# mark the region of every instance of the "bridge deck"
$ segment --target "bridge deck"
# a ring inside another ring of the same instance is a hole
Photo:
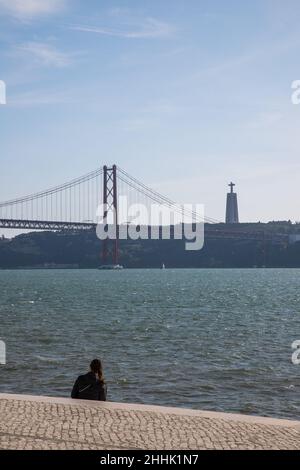
[[[29,230],[62,231],[69,231],[73,232],[78,231],[87,231],[96,230],[97,224],[93,222],[73,222],[32,220],[12,219],[0,219],[0,228],[8,229]],[[240,239],[264,241],[274,241],[289,242],[289,235],[285,233],[269,233],[262,230],[248,230],[250,231],[240,230],[238,225],[229,230],[228,226],[223,227],[218,224],[205,224],[205,237],[212,239]],[[151,230],[153,227],[148,226],[148,233],[150,239],[151,237]],[[171,226],[171,234],[175,227]],[[162,227],[158,228],[161,232]]]

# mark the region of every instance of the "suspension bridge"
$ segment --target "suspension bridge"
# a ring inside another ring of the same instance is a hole
[[[119,205],[120,197],[125,195],[128,202],[128,206],[136,204],[143,204],[146,208],[154,204],[170,209],[179,211],[183,216],[183,207],[144,184],[121,168],[114,165],[112,166],[105,166],[63,184],[45,190],[14,199],[5,201],[0,203],[0,228],[8,229],[62,231],[95,230],[97,225],[99,215],[98,210],[100,204],[104,209],[101,215],[105,221],[109,213],[113,213],[113,222],[118,228]],[[203,216],[193,210],[189,210],[188,217],[195,223],[205,223],[205,236],[211,238],[242,238],[267,241],[265,240],[270,236],[261,231],[244,231],[220,226],[220,221],[207,216]],[[118,235],[113,242],[112,255],[113,262],[117,265],[118,259]],[[103,262],[107,261],[109,254],[109,240],[104,240],[103,247]],[[284,235],[276,234],[281,239]]]

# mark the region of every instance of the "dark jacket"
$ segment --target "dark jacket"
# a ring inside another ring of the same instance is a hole
[[[100,382],[96,377],[94,373],[90,372],[86,374],[79,376],[75,382],[71,395],[73,399],[95,400],[102,401],[106,401],[107,392],[107,388],[105,384]]]

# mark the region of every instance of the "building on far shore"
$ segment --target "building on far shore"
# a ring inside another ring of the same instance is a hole
[[[237,193],[233,192],[233,187],[234,189],[235,184],[231,182],[228,186],[232,189],[231,190],[227,195],[226,208],[226,216],[225,220],[226,224],[232,224],[239,223],[238,206],[237,197]]]

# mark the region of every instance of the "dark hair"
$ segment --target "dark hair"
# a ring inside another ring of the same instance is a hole
[[[102,364],[101,360],[97,359],[95,359],[91,362],[90,367],[91,371],[96,375],[101,383],[104,383],[105,381],[103,373]]]

